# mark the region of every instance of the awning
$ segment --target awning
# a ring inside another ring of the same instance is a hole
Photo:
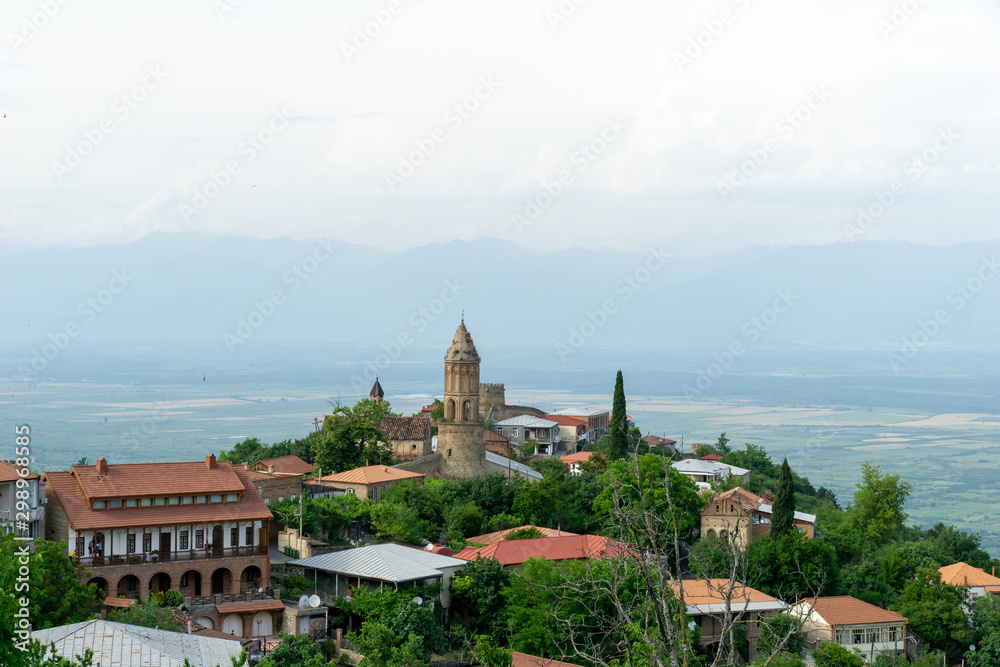
[[[259,601],[243,602],[227,604],[217,605],[217,611],[221,614],[266,611],[284,610],[284,604],[279,600],[261,600]]]

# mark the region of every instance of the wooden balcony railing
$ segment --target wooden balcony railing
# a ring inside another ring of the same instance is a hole
[[[138,565],[149,563],[180,562],[250,557],[268,555],[267,545],[258,545],[223,548],[207,548],[195,550],[164,552],[159,551],[121,555],[77,556],[77,563],[93,566]]]

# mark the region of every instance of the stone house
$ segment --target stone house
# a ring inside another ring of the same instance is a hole
[[[355,469],[323,477],[321,481],[322,485],[334,490],[334,495],[353,494],[360,498],[367,498],[375,502],[388,489],[399,482],[411,480],[423,485],[426,475],[384,465],[375,465]]]
[[[406,461],[415,459],[432,453],[431,445],[432,433],[431,424],[429,420],[422,417],[404,417],[388,416],[381,419],[379,430],[392,444],[394,458],[398,461]]]
[[[752,539],[770,532],[772,507],[760,497],[740,487],[736,487],[710,499],[701,514],[700,535],[716,535],[725,539],[734,540],[741,548],[746,546]],[[814,535],[816,516],[795,511],[793,525],[811,539]]]

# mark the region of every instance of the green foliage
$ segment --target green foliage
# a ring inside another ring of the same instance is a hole
[[[510,667],[512,660],[512,649],[495,646],[491,638],[486,635],[480,635],[476,637],[476,647],[472,654],[483,667]]]
[[[688,556],[688,565],[696,577],[700,579],[729,578],[734,570],[735,564],[735,553],[733,547],[724,539],[713,534],[700,536],[690,550]]]
[[[839,578],[839,569],[834,548],[822,540],[808,538],[804,533],[795,530],[782,536],[765,535],[751,541],[746,550],[747,576],[753,587],[778,599],[797,600],[836,591]]]
[[[694,456],[699,459],[715,452],[712,446],[707,444],[703,445],[699,445],[694,451]]]
[[[345,494],[331,498],[312,498],[304,495],[302,500],[289,498],[271,507],[275,519],[282,528],[288,526],[297,530],[299,526],[298,514],[301,506],[302,516],[302,527],[305,534],[315,536],[334,541],[339,541],[353,533],[357,533],[362,525],[369,519],[373,504],[368,498],[359,498],[354,494]]]
[[[322,431],[313,438],[311,444],[315,464],[324,471],[340,472],[368,465],[390,464],[392,460],[391,442],[379,430],[381,419],[392,413],[388,402],[378,403],[369,399],[362,399],[352,408],[341,406],[325,420]]]
[[[374,505],[371,511],[371,527],[379,538],[395,540],[412,544],[419,544],[427,537],[434,538],[434,526],[428,522],[420,519],[416,510],[410,506],[395,502],[383,501]]]
[[[816,667],[864,667],[864,659],[858,654],[845,647],[835,643],[829,642],[824,642],[815,650],[811,654],[815,661]]]
[[[795,505],[792,473],[786,457],[783,462],[780,471],[777,493],[775,495],[772,507],[771,534],[777,536],[785,535],[794,529],[794,517]]]
[[[176,632],[181,630],[174,618],[170,608],[161,606],[152,598],[148,598],[147,600],[124,608],[112,609],[108,613],[106,618],[110,621]]]
[[[910,628],[934,648],[944,650],[951,653],[961,653],[969,644],[971,639],[967,619],[962,607],[966,599],[967,589],[963,587],[956,587],[941,583],[941,573],[935,570],[921,568],[916,572],[916,577],[908,582],[893,609],[908,618]]]
[[[184,598],[182,593],[175,589],[166,589],[168,590],[158,592],[151,594],[150,598],[159,606],[164,607],[176,607],[184,604]]]
[[[747,442],[743,450],[731,450],[724,455],[723,462],[727,464],[745,468],[751,471],[750,481],[745,485],[746,489],[761,496],[768,492],[777,496],[781,467],[774,464],[763,447]],[[837,509],[836,499],[833,493],[823,488],[816,490],[808,479],[791,471],[794,490],[795,506],[799,511],[818,513],[823,510]]]
[[[612,413],[610,419],[608,434],[609,443],[607,453],[609,462],[624,459],[629,453],[629,441],[627,430],[626,401],[623,384],[623,376],[621,370],[618,370],[616,378],[613,399]]]
[[[501,513],[494,516],[487,521],[483,528],[485,534],[515,528],[522,525],[521,518],[512,514]]]
[[[972,637],[972,644],[976,647],[976,651],[968,651],[965,655],[966,664],[970,667],[994,667],[1000,664],[1000,597],[993,595],[985,595],[977,598],[973,604],[971,617]]]
[[[286,599],[292,599],[297,598],[304,594],[308,589],[313,588],[314,582],[302,576],[272,576],[271,581],[272,585],[280,588],[282,593],[282,597]]]
[[[778,652],[799,656],[802,652],[804,646],[805,638],[801,631],[801,624],[799,620],[788,614],[778,614],[778,615],[765,619],[760,624],[760,632],[757,644],[757,651],[766,655]]]
[[[503,592],[510,582],[510,574],[504,570],[501,564],[494,559],[478,559],[468,563],[461,571],[453,577],[451,585],[452,605],[451,609],[461,624],[475,635],[488,635],[498,640],[505,638],[506,633],[508,613]]]
[[[752,667],[806,667],[806,663],[803,658],[796,654],[785,653],[781,653],[772,657],[760,657],[752,663]]]
[[[253,464],[263,459],[277,458],[282,456],[295,455],[308,462],[312,462],[313,456],[310,447],[310,437],[294,440],[287,440],[267,446],[257,438],[249,438],[237,444],[230,450],[221,450],[218,459],[236,464],[245,462]]]
[[[361,664],[376,667],[425,664],[433,653],[443,652],[447,645],[442,631],[429,605],[418,606],[411,601],[416,591],[387,591],[381,592],[356,589],[351,604],[343,603],[348,610],[364,618],[360,632],[348,635],[348,639],[356,645],[367,661]]]
[[[541,538],[545,537],[544,533],[536,527],[532,526],[527,526],[513,531],[506,536],[504,540],[516,540]]]
[[[732,450],[729,444],[730,440],[723,431],[717,440],[715,447],[716,452],[724,457],[729,454]]]
[[[483,511],[472,501],[452,504],[444,511],[444,527],[446,540],[451,541],[481,534],[483,522]]]
[[[912,486],[909,482],[901,481],[898,475],[882,474],[880,467],[864,463],[862,467],[862,479],[857,485],[853,506],[850,511],[851,520],[855,532],[868,540],[875,542],[896,537],[902,532],[907,515],[903,510],[905,501],[912,491]]]
[[[281,632],[279,644],[258,663],[258,667],[322,667],[325,663],[322,653],[318,645],[314,643],[309,635],[291,635]]]

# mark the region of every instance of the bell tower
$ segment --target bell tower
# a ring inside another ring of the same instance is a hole
[[[480,359],[471,336],[465,326],[464,317],[445,356],[444,373],[444,419],[439,425],[438,452],[442,455],[444,462],[442,471],[445,477],[458,478],[476,477],[485,473],[485,438],[479,414],[479,389]]]

